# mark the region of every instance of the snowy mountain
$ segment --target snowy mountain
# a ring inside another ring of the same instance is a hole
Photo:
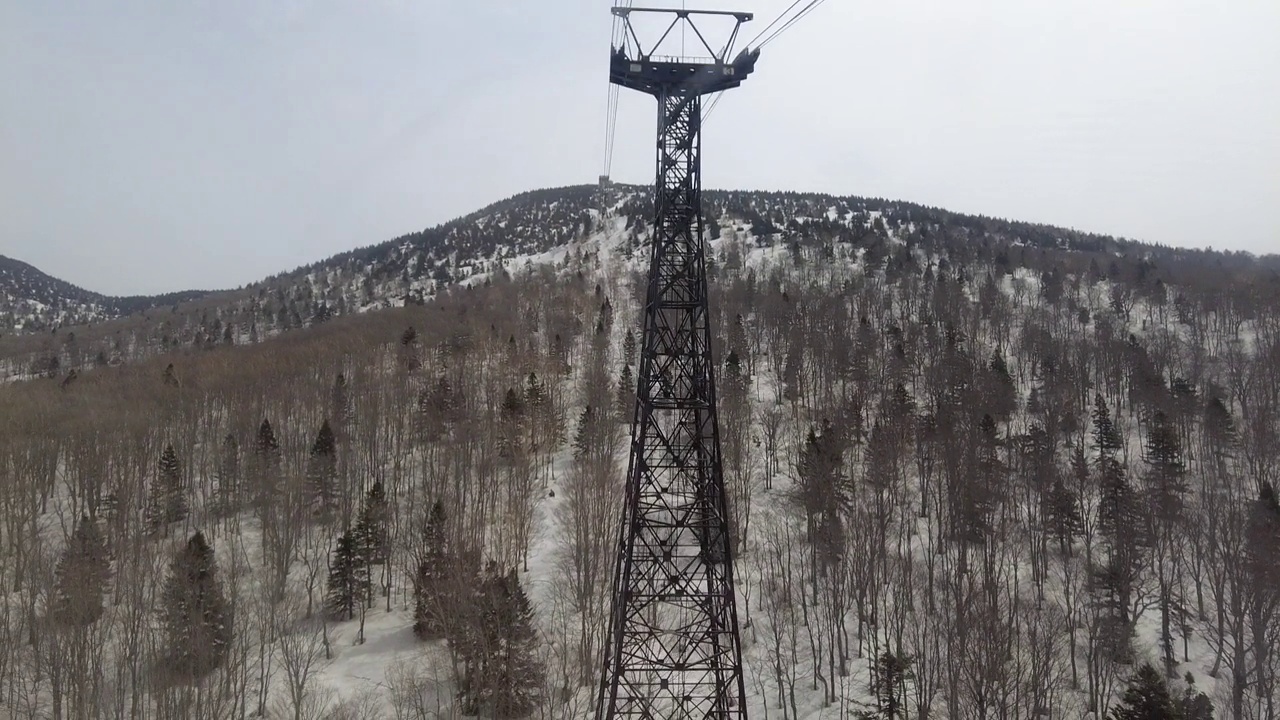
[[[593,253],[601,240],[635,258],[652,212],[648,187],[614,185],[603,195],[595,185],[527,191],[448,223],[342,254],[268,278],[241,290],[215,293],[189,292],[157,297],[109,298],[63,283],[17,261],[0,258],[0,327],[19,332],[65,328],[63,338],[75,337],[73,348],[51,339],[0,339],[0,363],[10,363],[9,376],[31,369],[82,367],[120,362],[133,355],[250,342],[343,315],[424,302],[444,288],[478,282],[551,262],[564,265],[569,253]],[[1093,264],[1097,273],[1165,284],[1204,277],[1203,270],[1228,285],[1240,278],[1252,284],[1280,277],[1280,260],[1238,254],[1170,249],[1060,228],[959,214],[905,202],[806,193],[713,191],[703,193],[709,238],[716,239],[727,228],[761,246],[780,245],[794,253],[843,247],[864,253],[875,263],[900,249],[887,240],[943,250],[954,261],[990,254],[1003,272],[1023,266],[1039,274],[1054,265],[1082,270]]]
[[[447,224],[271,277],[252,287],[54,333],[0,339],[7,383],[0,386],[0,614],[0,715],[100,717],[590,717],[609,603],[651,208],[643,187],[535,190]],[[725,476],[738,555],[734,566],[751,718],[1101,718],[1128,697],[1169,696],[1195,717],[1264,718],[1280,701],[1280,508],[1273,489],[1280,483],[1280,280],[1276,258],[1171,248],[888,201],[793,193],[707,192],[706,213]],[[216,622],[183,616],[184,579],[196,574],[217,600]],[[217,568],[192,574],[192,557]]]
[[[161,296],[107,297],[59,281],[20,261],[0,258],[0,335],[64,328],[79,339],[72,356],[59,357],[59,368],[121,362],[133,352],[148,354],[180,347],[211,347],[227,342],[252,342],[342,315],[423,302],[443,289],[553,261],[563,265],[568,253],[600,232],[633,259],[653,210],[649,187],[617,185],[602,194],[597,186],[573,186],[521,193],[458,219],[284,272],[234,292],[188,291]],[[721,237],[722,228],[732,228],[760,245],[784,244],[793,252],[842,246],[867,252],[873,262],[893,252],[887,237],[944,250],[955,261],[991,253],[1003,271],[1026,266],[1039,272],[1056,263],[1095,265],[1098,273],[1171,283],[1202,278],[1204,269],[1224,281],[1266,285],[1269,278],[1280,278],[1280,258],[1195,250],[1178,250],[1061,228],[953,213],[908,202],[790,192],[704,191],[709,238]],[[0,342],[0,362],[47,366],[59,342]],[[108,328],[75,328],[115,320]]]
[[[187,291],[154,296],[138,296],[118,297],[102,295],[54,278],[26,263],[0,255],[0,334],[47,331],[59,327],[81,325],[124,316],[159,306],[170,305],[205,295],[204,291]]]

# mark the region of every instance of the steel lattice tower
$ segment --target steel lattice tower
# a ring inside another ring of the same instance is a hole
[[[703,95],[737,87],[753,69],[759,52],[744,51],[731,61],[727,59],[741,24],[752,19],[748,13],[614,8],[623,23],[623,44],[612,51],[610,82],[656,96],[658,108],[657,172],[651,261],[643,320],[643,335],[623,518],[613,589],[613,603],[597,709],[598,720],[712,718],[745,719],[743,672],[733,582],[733,568],[717,420],[700,191],[700,132]],[[678,23],[685,23],[711,56],[709,60],[654,55],[662,40],[645,52],[631,24],[631,13],[668,13],[675,16],[662,39],[668,38]],[[717,54],[693,22],[695,16],[720,16],[735,21],[730,41]]]

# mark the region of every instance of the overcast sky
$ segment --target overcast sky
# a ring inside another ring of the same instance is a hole
[[[124,294],[238,286],[339,252],[431,226],[526,189],[593,182],[603,166],[610,0],[364,0],[357,2],[242,0],[0,1],[0,251],[93,291]],[[725,97],[704,130],[705,187],[800,190],[899,198],[961,211],[1055,224],[1174,245],[1280,252],[1280,2],[1265,0],[830,0],[765,49],[755,76]],[[620,104],[613,178],[625,182],[652,182],[653,100],[625,92]],[[733,7],[756,12],[759,30],[791,0],[709,0],[690,7]]]

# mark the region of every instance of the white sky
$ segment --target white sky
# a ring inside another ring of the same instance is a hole
[[[525,189],[594,182],[602,166],[610,27],[609,0],[314,0],[213,0],[92,2],[0,0],[0,251],[92,290],[118,294],[236,286],[340,252],[434,225]],[[725,96],[704,131],[704,186],[752,189],[809,190],[903,199],[963,211],[1066,226],[1172,245],[1280,252],[1280,3],[1276,0],[830,0],[766,48],[750,81]],[[653,99],[626,91],[620,104],[613,178],[628,182],[652,182]],[[759,30],[791,0],[709,0],[689,6],[753,10]]]

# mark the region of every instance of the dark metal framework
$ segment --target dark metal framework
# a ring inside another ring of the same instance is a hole
[[[625,24],[624,46],[614,48],[610,74],[611,82],[656,96],[658,104],[657,174],[652,254],[643,319],[643,349],[639,367],[625,506],[614,578],[612,614],[597,708],[598,720],[699,718],[745,719],[745,690],[734,592],[732,555],[716,412],[715,367],[711,349],[701,201],[700,154],[701,96],[737,86],[753,69],[758,52],[743,52],[731,62],[726,61],[737,30],[750,14],[628,8],[613,9]],[[712,57],[706,60],[662,58],[641,48],[630,22],[630,12],[667,12],[676,16],[664,39],[680,21],[692,25],[694,15],[727,15],[736,21],[730,42],[717,54],[695,26],[694,32]]]

